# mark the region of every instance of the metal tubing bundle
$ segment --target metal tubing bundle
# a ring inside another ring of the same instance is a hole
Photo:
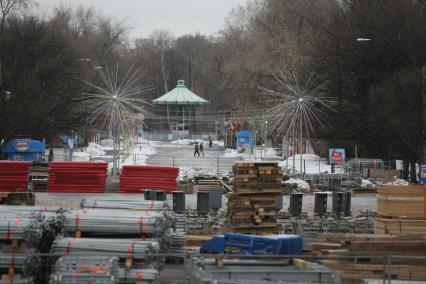
[[[0,238],[4,240],[22,240],[32,247],[37,247],[42,252],[46,252],[49,250],[50,244],[62,228],[63,218],[63,210],[58,207],[48,209],[48,208],[37,206],[8,206],[0,206]]]
[[[146,236],[163,236],[170,226],[166,213],[162,211],[136,211],[120,210],[98,209],[90,209],[84,208],[84,209],[72,211],[64,214],[65,218],[64,227],[66,232],[71,233],[78,231],[84,234],[116,236],[139,237],[143,235]]]
[[[186,240],[186,234],[184,231],[180,230],[176,230],[176,231],[170,233],[167,237],[167,238],[169,242],[169,252],[172,253],[178,254],[183,253],[185,252],[184,248]]]
[[[41,225],[27,217],[11,216],[3,216],[3,219],[0,219],[0,238],[3,240],[24,240],[30,243],[39,243],[42,236],[42,230]]]
[[[93,255],[96,256],[112,256],[120,258],[145,259],[149,258],[153,254],[158,254],[160,250],[160,246],[157,240],[151,239],[146,240],[134,239],[111,239],[89,238],[83,238],[79,239],[58,237],[54,242],[52,246],[52,253],[60,255],[83,256]]]
[[[23,270],[28,258],[29,257],[25,254],[4,253],[3,254],[0,250],[0,269],[7,269],[11,267],[12,266],[17,269],[22,270]]]
[[[10,280],[0,280],[0,284],[12,284],[10,283],[17,284],[32,284],[34,283],[32,278],[27,278],[23,279],[17,279],[12,281]]]
[[[103,193],[105,190],[107,175],[107,170],[108,164],[104,162],[51,162],[49,170],[48,192],[65,192],[88,193]]]
[[[155,283],[157,279],[159,274],[158,270],[154,268],[146,267],[148,268],[134,269],[127,269],[119,268],[118,271],[119,282],[122,283],[145,283],[149,284],[151,283]]]
[[[118,198],[111,199],[101,198],[92,197],[90,198],[86,198],[82,200],[81,205],[82,208],[92,208],[115,209],[140,210],[148,211],[163,210],[168,210],[167,202],[163,201],[146,200],[136,199],[122,198],[124,199]]]
[[[4,161],[0,161],[0,192],[10,192],[17,189],[28,189],[29,175],[29,168],[32,164],[32,162]]]
[[[80,284],[93,283],[116,283],[117,275],[118,259],[113,257],[96,257],[88,256],[83,257],[67,256],[66,257],[62,257],[55,263],[55,273],[50,276],[50,283],[53,284],[59,283],[64,284],[70,283],[75,284],[82,283]]]
[[[19,273],[23,273],[25,275],[29,275],[33,276],[39,272],[40,262],[40,258],[33,255],[33,251],[23,253],[4,253],[0,252],[0,270],[6,270],[12,268],[19,271]]]
[[[123,168],[120,177],[120,188],[119,192],[128,193],[142,193],[146,189],[159,189],[169,193],[177,190],[177,179],[179,172],[179,168],[174,167],[154,166],[127,166],[123,166]]]

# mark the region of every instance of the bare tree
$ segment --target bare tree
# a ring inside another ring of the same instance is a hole
[[[0,28],[2,31],[7,17],[11,14],[19,10],[20,9],[28,7],[31,3],[36,3],[31,0],[0,0],[1,25]]]

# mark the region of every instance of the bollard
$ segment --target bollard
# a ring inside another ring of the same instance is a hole
[[[173,211],[177,213],[184,213],[185,211],[185,193],[182,191],[174,191],[173,194]]]
[[[197,213],[200,214],[208,214],[209,212],[210,205],[209,202],[210,197],[208,196],[210,195],[209,192],[197,192]]]
[[[323,192],[315,192],[314,214],[315,215],[319,216],[323,216],[326,214],[327,210],[327,202],[328,194]]]
[[[298,216],[300,215],[302,211],[302,207],[303,193],[292,193],[290,196],[290,203],[289,212],[294,216]]]

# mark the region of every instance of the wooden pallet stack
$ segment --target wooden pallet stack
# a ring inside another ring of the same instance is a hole
[[[375,220],[375,233],[382,234],[426,234],[426,214],[425,199],[426,191],[425,187],[417,185],[401,186],[387,186],[377,186],[377,202],[378,216]]]
[[[407,280],[422,281],[426,280],[426,259],[419,259],[415,257],[424,256],[426,249],[426,237],[423,235],[390,235],[368,234],[335,234],[327,233],[320,235],[319,239],[315,242],[308,244],[312,254],[325,257],[321,262],[331,267],[336,274],[341,277],[342,283],[362,283],[363,279],[383,279],[384,274],[387,274],[386,278],[394,280]],[[391,266],[385,267],[389,262]],[[393,256],[390,260],[386,257]]]
[[[236,232],[264,235],[277,233],[278,229],[277,222],[277,218],[276,197],[282,195],[281,188],[282,174],[282,170],[276,162],[260,161],[242,161],[235,163],[233,167],[234,175],[234,184],[233,193],[228,194],[228,213],[230,229]]]

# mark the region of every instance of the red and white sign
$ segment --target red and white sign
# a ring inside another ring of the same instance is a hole
[[[26,152],[28,151],[30,147],[30,143],[29,140],[16,140],[15,143],[15,150],[18,152]]]

